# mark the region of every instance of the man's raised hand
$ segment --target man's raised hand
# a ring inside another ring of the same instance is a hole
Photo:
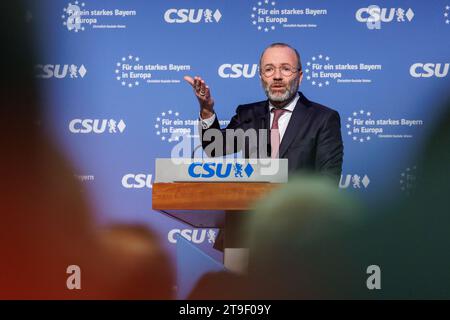
[[[200,113],[202,120],[211,117],[214,113],[213,107],[214,105],[214,101],[211,95],[210,89],[202,78],[197,76],[193,78],[189,76],[185,76],[184,79],[191,85],[198,100],[200,105]]]

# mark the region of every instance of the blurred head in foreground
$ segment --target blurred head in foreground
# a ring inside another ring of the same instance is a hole
[[[114,268],[110,272],[116,279],[110,291],[114,298],[121,299],[173,299],[173,294],[174,280],[173,271],[168,256],[161,246],[155,234],[148,229],[142,226],[137,226],[115,225],[100,231],[99,236],[100,243],[108,255],[108,260]]]
[[[115,227],[103,232],[100,241],[85,199],[85,193],[74,178],[73,169],[56,147],[49,135],[51,124],[45,122],[39,92],[33,73],[34,68],[35,50],[26,17],[26,11],[19,0],[3,3],[0,34],[3,56],[1,60],[4,75],[1,79],[1,101],[0,116],[2,120],[2,132],[0,136],[2,179],[0,209],[2,220],[0,224],[0,299],[51,299],[170,298],[170,269],[151,232],[138,227]],[[72,274],[66,271],[72,265],[78,266],[80,271],[80,289],[68,288],[68,280]]]
[[[250,259],[249,274],[252,296],[256,298],[266,298],[289,299],[332,297],[336,295],[343,282],[349,280],[334,276],[337,272],[341,272],[344,268],[353,267],[346,264],[351,253],[341,249],[351,228],[358,224],[360,219],[355,202],[339,191],[329,179],[313,176],[304,175],[291,179],[289,183],[277,190],[262,202],[257,205],[249,226],[250,234]]]

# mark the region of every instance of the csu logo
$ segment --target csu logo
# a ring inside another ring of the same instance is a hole
[[[421,77],[426,78],[432,77],[434,76],[440,78],[446,77],[448,75],[449,67],[450,64],[448,63],[443,64],[439,63],[436,64],[432,63],[416,63],[410,66],[410,74],[412,77],[419,78]]]
[[[375,29],[381,29],[381,21],[386,23],[394,21],[401,22],[411,21],[414,17],[414,13],[412,9],[408,8],[407,10],[400,8],[381,8],[376,5],[372,5],[368,7],[361,8],[356,11],[355,17],[358,22],[366,23],[368,29],[372,30]]]
[[[43,65],[39,64],[35,66],[36,72],[36,77],[44,79],[55,78],[62,79],[68,76],[72,79],[80,78],[84,78],[87,72],[87,70],[84,65],[78,66],[74,64],[66,64],[62,65],[58,64],[54,65],[50,64]]]
[[[171,243],[177,243],[176,235],[178,234],[180,235],[189,241],[198,244],[203,243],[207,239],[208,243],[214,243],[216,238],[216,232],[212,229],[175,229],[171,229],[168,234],[168,241]]]
[[[124,121],[122,120],[117,121],[113,119],[72,119],[69,124],[69,128],[70,132],[75,133],[94,133],[99,134],[107,132],[110,133],[122,133],[125,129],[126,125]]]
[[[125,188],[129,189],[134,188],[138,189],[147,188],[152,188],[152,174],[134,174],[130,173],[123,176],[122,181],[122,186]]]
[[[222,164],[222,163],[199,163],[194,162],[189,166],[188,171],[189,176],[195,178],[210,178],[215,177],[222,178],[226,178],[230,176],[232,172],[236,178],[244,178],[244,172],[247,177],[251,176],[254,170],[252,166],[248,163],[243,169],[243,165],[238,163],[233,164],[233,163]]]
[[[251,78],[255,77],[256,74],[258,69],[258,64],[223,64],[219,67],[218,72],[219,76],[223,78],[238,78],[242,77],[247,78]]]
[[[369,184],[370,184],[370,180],[368,176],[366,174],[363,176],[356,174],[348,174],[346,175],[341,175],[339,184],[339,188],[342,189],[352,188],[357,189],[367,189]]]
[[[217,8],[214,12],[210,9],[168,9],[164,15],[164,20],[168,23],[198,23],[203,22],[208,23],[219,22],[222,16],[222,15]]]

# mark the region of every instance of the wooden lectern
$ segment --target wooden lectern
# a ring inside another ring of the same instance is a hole
[[[152,198],[152,209],[160,212],[196,228],[217,228],[224,229],[223,241],[224,253],[224,266],[231,271],[241,272],[247,268],[242,265],[242,261],[248,259],[248,252],[245,242],[245,233],[242,229],[249,215],[248,210],[252,208],[255,203],[280,185],[282,183],[249,181],[245,179],[240,180],[236,179],[227,182],[209,181],[190,182],[182,181],[188,179],[183,176],[186,170],[183,166],[173,167],[167,159],[157,160],[157,177],[153,185]],[[287,161],[283,166],[284,172],[283,177],[287,175]],[[166,172],[175,170],[179,173]]]

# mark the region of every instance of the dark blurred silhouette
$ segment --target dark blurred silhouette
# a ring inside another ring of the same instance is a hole
[[[343,244],[348,242],[349,230],[361,223],[361,214],[358,210],[359,206],[356,202],[338,190],[335,185],[328,180],[317,176],[301,175],[290,179],[289,184],[277,190],[267,199],[258,205],[249,226],[250,238],[250,263],[249,268],[250,294],[252,298],[265,299],[305,299],[330,298],[340,296],[344,297],[342,288],[348,287],[351,280],[344,275],[357,271],[351,263],[352,252],[343,249]]]
[[[0,224],[0,299],[81,299],[152,298],[170,298],[170,268],[161,269],[165,262],[161,249],[156,249],[156,243],[150,231],[137,228],[131,230],[116,227],[99,238],[84,198],[82,189],[74,178],[72,168],[53,144],[48,136],[50,125],[44,121],[39,92],[33,73],[35,50],[26,19],[26,13],[21,1],[10,1],[2,3],[1,14],[2,71],[1,84],[1,108],[2,132],[0,136],[2,180],[0,191],[1,196],[0,209],[2,220]],[[66,284],[70,275],[66,271],[69,265],[78,265],[81,270],[81,289],[69,290]],[[133,290],[130,285],[135,284],[142,279],[142,285]],[[155,283],[161,284],[161,292],[155,291]],[[149,285],[151,276],[155,280],[153,285]],[[118,272],[127,272],[126,278]],[[117,244],[117,253],[112,249]],[[129,242],[130,248],[124,248]],[[148,285],[148,292],[143,288]],[[154,258],[156,263],[149,262]]]
[[[114,266],[114,274],[117,281],[113,283],[113,286],[110,291],[115,299],[174,299],[174,294],[173,287],[175,286],[173,272],[167,253],[163,250],[161,245],[154,233],[147,228],[137,225],[114,225],[100,231],[99,236],[101,245],[107,251],[110,263]]]

